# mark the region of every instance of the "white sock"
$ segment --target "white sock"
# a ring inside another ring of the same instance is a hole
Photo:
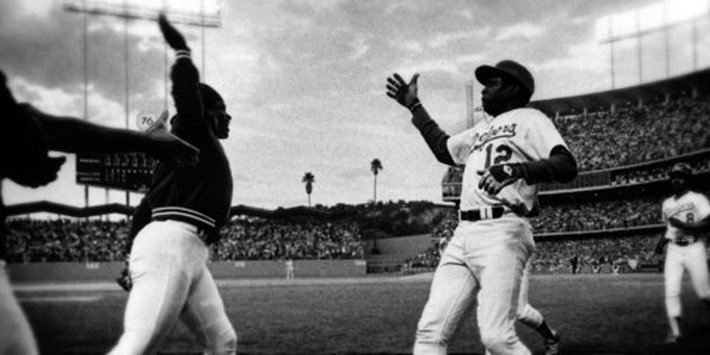
[[[680,331],[678,319],[680,319],[677,317],[670,317],[669,320],[671,331],[674,337],[680,337]]]

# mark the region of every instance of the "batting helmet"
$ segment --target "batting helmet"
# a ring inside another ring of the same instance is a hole
[[[692,168],[686,163],[681,163],[676,163],[672,168],[669,174],[670,177],[690,177],[693,175]]]
[[[509,77],[515,80],[529,91],[530,95],[534,94],[535,86],[533,76],[524,66],[513,60],[505,60],[498,62],[495,66],[483,65],[478,67],[475,71],[475,75],[478,81],[483,84],[491,77]]]

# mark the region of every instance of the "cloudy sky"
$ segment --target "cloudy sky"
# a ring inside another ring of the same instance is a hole
[[[222,27],[205,30],[204,42],[200,28],[178,26],[186,35],[204,79],[222,93],[233,118],[231,138],[223,142],[232,166],[235,189],[233,203],[269,208],[303,205],[308,202],[301,179],[306,171],[315,175],[313,204],[362,203],[372,199],[373,177],[369,166],[373,158],[381,159],[384,169],[378,176],[378,200],[441,200],[440,182],[446,167],[437,163],[409,119],[408,112],[385,96],[385,79],[395,71],[407,76],[420,72],[420,98],[445,131],[455,133],[466,127],[465,87],[477,66],[509,58],[525,63],[535,75],[538,89],[533,99],[569,96],[611,88],[610,45],[596,43],[595,22],[600,17],[655,4],[660,0],[533,1],[433,0],[262,0],[258,1],[222,1]],[[64,11],[60,0],[4,0],[0,2],[0,68],[6,72],[16,97],[52,114],[83,116],[83,15]],[[129,127],[136,130],[135,117],[142,111],[158,113],[165,108],[165,47],[155,22],[132,20],[124,38],[124,21],[95,15],[88,19],[89,120],[116,127],[126,127],[125,59],[128,52]],[[70,154],[58,180],[47,188],[27,189],[5,181],[2,192],[6,204],[40,200],[49,200],[79,206],[84,204],[83,187],[76,185],[74,157]],[[670,30],[670,76],[693,71],[692,26],[684,25]],[[651,34],[642,38],[642,74],[644,82],[665,78],[666,72],[663,34]],[[616,87],[636,85],[639,79],[636,39],[615,44]],[[710,18],[697,21],[698,44],[697,66],[702,69],[710,64]],[[90,204],[104,204],[108,199],[103,189],[90,189]],[[111,192],[108,202],[124,202],[123,192]],[[140,195],[132,195],[132,203],[137,204]],[[174,113],[171,99],[167,107]]]

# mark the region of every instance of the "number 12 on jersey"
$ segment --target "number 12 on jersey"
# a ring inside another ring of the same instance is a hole
[[[511,159],[512,153],[512,149],[508,146],[504,144],[499,145],[493,150],[493,144],[488,144],[485,149],[486,153],[486,159],[484,168],[486,169],[493,165],[497,165],[506,162]]]

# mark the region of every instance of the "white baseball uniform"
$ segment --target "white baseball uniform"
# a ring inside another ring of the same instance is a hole
[[[23,354],[31,355],[39,353],[37,345],[29,323],[13,293],[9,279],[5,269],[6,262],[0,258],[0,355]]]
[[[669,318],[681,317],[681,304],[680,300],[681,284],[684,269],[688,270],[695,290],[699,298],[710,299],[710,286],[708,282],[708,271],[705,244],[696,237],[673,226],[667,222],[669,218],[674,217],[684,222],[692,222],[701,220],[710,215],[710,204],[704,194],[688,191],[678,198],[671,196],[664,201],[662,207],[663,221],[667,223],[665,238],[669,240],[664,268],[666,307]]]
[[[288,259],[285,263],[286,275],[286,279],[294,279],[295,277],[295,272],[294,263],[292,259]]]
[[[528,302],[520,297],[526,263],[534,249],[532,228],[527,219],[514,213],[507,207],[501,218],[494,218],[491,208],[495,206],[514,206],[515,211],[529,211],[533,209],[538,191],[538,185],[528,185],[522,178],[504,188],[495,197],[478,188],[480,176],[478,172],[496,164],[529,162],[548,158],[552,149],[559,145],[568,148],[551,120],[537,109],[521,108],[502,113],[489,122],[482,121],[470,129],[448,138],[447,148],[455,163],[466,165],[463,175],[460,211],[477,210],[483,220],[474,222],[461,220],[437,267],[429,297],[418,325],[414,354],[445,354],[448,342],[465,311],[478,293],[478,325],[483,344],[491,354],[530,354],[529,349],[518,339],[514,325],[517,317],[524,318],[530,310],[517,310]]]

